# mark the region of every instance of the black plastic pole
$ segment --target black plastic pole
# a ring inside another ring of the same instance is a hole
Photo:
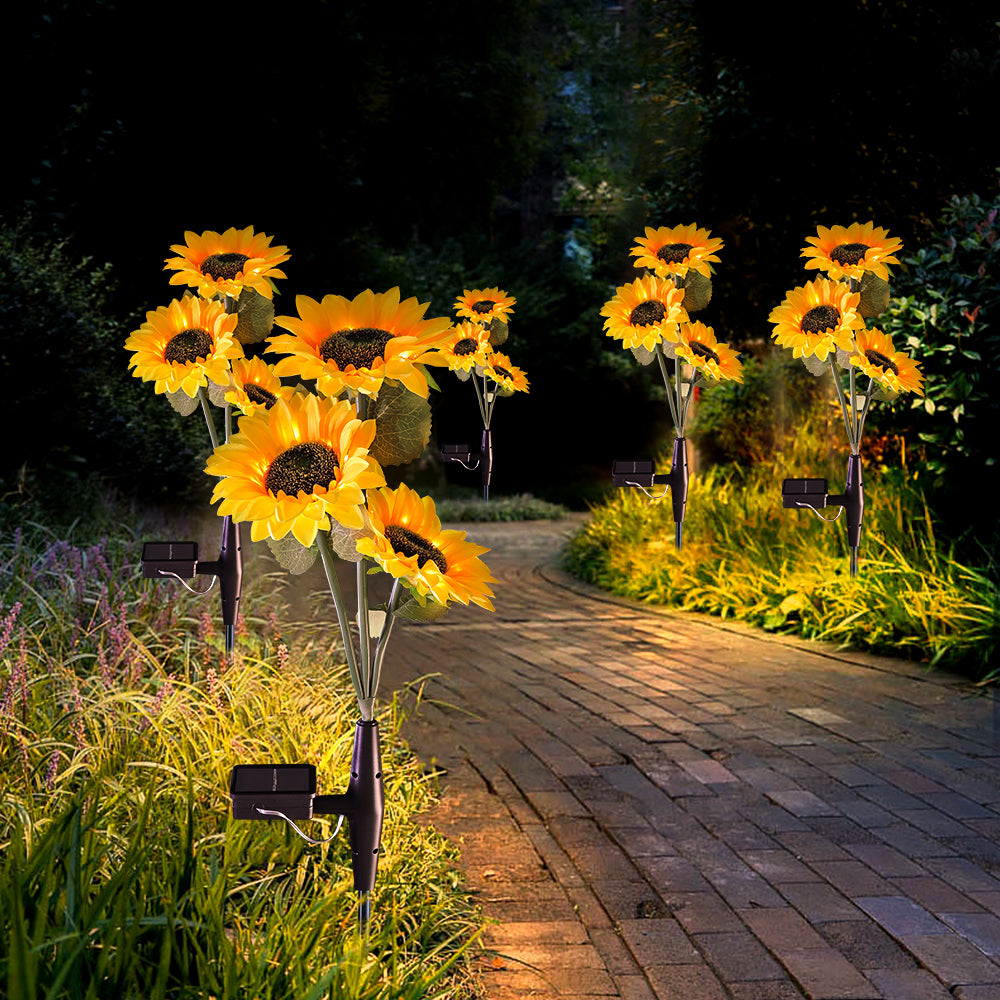
[[[379,856],[384,807],[384,798],[378,726],[375,720],[359,720],[356,725],[351,766],[351,776],[346,793],[337,795],[317,795],[313,801],[313,814],[333,814],[342,815],[348,820],[355,891],[366,892],[374,888]]]

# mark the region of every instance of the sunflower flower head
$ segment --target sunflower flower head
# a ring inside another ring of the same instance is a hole
[[[243,357],[242,347],[233,337],[238,317],[234,314],[227,315],[222,303],[203,300],[186,293],[182,298],[146,314],[146,320],[138,330],[132,332],[124,345],[125,349],[135,351],[129,363],[134,375],[146,381],[154,381],[156,394],[182,391],[192,399],[210,381],[219,385],[229,385],[230,362]]]
[[[397,380],[412,392],[426,398],[429,392],[428,384],[417,364],[446,364],[436,351],[447,339],[452,324],[447,318],[423,319],[428,303],[418,304],[416,297],[400,301],[400,292],[398,286],[384,293],[366,290],[352,300],[336,295],[327,295],[319,302],[301,294],[295,299],[299,317],[278,316],[274,324],[291,332],[269,338],[272,352],[289,355],[275,364],[275,375],[293,375],[316,380],[319,391],[327,396],[336,396],[346,389],[376,397],[385,379]]]
[[[368,493],[368,512],[372,534],[357,540],[357,549],[362,555],[375,560],[383,569],[423,597],[430,597],[443,606],[453,599],[467,605],[471,602],[492,611],[490,583],[496,582],[479,556],[489,549],[465,541],[465,531],[443,530],[431,499],[422,497],[402,483],[398,489],[383,488]]]
[[[290,396],[294,390],[284,387],[269,365],[259,358],[235,360],[232,365],[231,390],[225,394],[225,401],[240,409],[242,413],[247,415],[262,409],[266,410],[271,408],[281,395]]]
[[[894,255],[902,246],[901,239],[888,237],[887,229],[877,228],[870,221],[864,224],[854,223],[847,227],[837,226],[830,228],[818,226],[817,236],[805,238],[810,245],[802,249],[801,256],[807,257],[804,267],[824,271],[833,279],[847,278],[860,280],[866,271],[873,273],[884,281],[889,281],[889,274],[886,264],[898,264],[899,260]]]
[[[676,355],[711,378],[719,380],[731,380],[742,383],[743,379],[743,369],[737,354],[729,345],[719,342],[712,328],[699,321],[681,324],[679,331],[679,338],[675,348]]]
[[[642,347],[652,352],[655,345],[664,341],[674,343],[678,338],[678,324],[687,322],[688,316],[683,306],[684,291],[675,287],[672,280],[651,276],[638,279],[617,289],[615,297],[603,306],[600,314],[605,317],[604,328],[607,336],[622,340],[624,348]]]
[[[483,372],[503,389],[510,391],[528,391],[529,385],[525,372],[513,365],[508,356],[499,352],[492,352],[487,358],[486,362],[483,366]]]
[[[890,337],[876,328],[858,332],[855,350],[849,359],[850,363],[888,389],[898,393],[911,391],[923,396],[922,382],[925,376],[918,370],[917,363],[904,353],[895,351]]]
[[[214,231],[207,231],[199,235],[191,231],[185,232],[185,243],[171,246],[171,250],[179,256],[166,259],[164,270],[176,270],[169,280],[171,284],[184,284],[196,288],[202,297],[210,298],[217,294],[238,297],[244,287],[251,288],[271,300],[273,291],[270,279],[287,277],[277,266],[290,258],[286,246],[270,247],[272,238],[262,233],[254,234],[252,226],[242,230],[231,228],[220,234]]]
[[[348,528],[363,528],[364,490],[385,485],[383,470],[368,452],[375,435],[375,422],[358,420],[349,401],[326,400],[311,394],[299,393],[279,397],[270,409],[261,409],[240,419],[238,432],[228,443],[220,445],[209,458],[205,472],[219,478],[211,502],[221,499],[219,516],[231,515],[235,521],[251,521],[251,540],[281,539],[291,532],[302,545],[311,546],[318,530],[329,530],[331,517]]]
[[[516,299],[497,287],[481,289],[465,289],[456,301],[454,307],[459,316],[467,318],[488,327],[495,317],[507,323],[507,316],[512,314]]]
[[[824,362],[829,353],[837,348],[849,351],[853,349],[855,332],[864,329],[864,321],[859,312],[860,292],[851,292],[847,285],[820,277],[790,291],[781,305],[772,310],[768,320],[775,325],[772,335],[779,346],[791,347],[795,358],[814,356]]]
[[[637,258],[634,266],[648,268],[661,278],[671,276],[683,277],[692,269],[710,279],[712,273],[711,262],[719,262],[720,258],[715,253],[725,245],[720,238],[712,237],[710,231],[692,224],[655,229],[646,226],[645,237],[639,237],[629,254]]]
[[[492,349],[489,341],[490,329],[470,320],[465,320],[455,325],[449,332],[448,339],[444,341],[439,349],[439,353],[451,371],[470,371],[475,368],[485,366]]]

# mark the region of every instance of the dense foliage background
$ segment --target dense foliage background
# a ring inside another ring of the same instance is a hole
[[[633,272],[627,250],[644,226],[696,221],[727,241],[705,321],[763,366],[768,399],[784,400],[781,420],[795,419],[796,388],[768,358],[768,311],[805,276],[797,252],[815,225],[872,219],[903,239],[907,255],[926,254],[896,277],[913,306],[955,285],[958,270],[976,280],[955,294],[975,312],[974,336],[989,336],[993,305],[986,234],[972,251],[941,249],[957,222],[941,216],[953,195],[994,201],[1000,152],[990,110],[997,100],[998,42],[992,5],[848,1],[836,14],[796,7],[791,46],[778,9],[764,17],[751,4],[725,10],[698,0],[512,0],[370,5],[304,0],[267,19],[214,21],[194,5],[162,12],[103,0],[81,4],[44,1],[17,12],[6,66],[11,79],[31,81],[10,105],[0,200],[0,374],[19,428],[0,452],[5,500],[63,505],[93,482],[160,500],[207,492],[200,473],[201,435],[125,373],[124,339],[149,310],[174,298],[161,262],[184,231],[252,225],[291,250],[277,311],[294,313],[294,296],[399,286],[444,315],[462,288],[498,284],[519,298],[508,347],[531,380],[531,395],[502,401],[495,425],[495,490],[525,491],[579,505],[604,491],[613,457],[654,451],[667,435],[665,415],[652,374],[603,336],[598,310]],[[962,395],[948,370],[931,397],[947,415],[898,411],[893,429],[924,454],[938,482],[951,480],[953,457],[966,475],[980,411]],[[913,349],[929,371],[957,359],[981,380],[972,395],[988,400],[987,353],[946,357],[936,337],[970,336],[956,312],[930,332],[912,310],[897,317],[929,345]],[[435,398],[435,440],[468,440],[479,426],[472,391],[445,375],[445,392]],[[937,441],[947,420],[965,435],[961,448]],[[440,487],[446,472],[430,460],[422,474]],[[468,475],[449,466],[447,478],[461,483]]]

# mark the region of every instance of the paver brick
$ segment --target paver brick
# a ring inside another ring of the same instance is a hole
[[[827,943],[836,948],[858,969],[865,972],[876,969],[913,969],[916,964],[912,956],[890,935],[870,919],[825,922],[818,926]]]
[[[981,912],[982,906],[977,901],[962,893],[935,876],[926,875],[921,877],[891,878],[890,880],[900,893],[910,897],[935,914],[969,912]]]
[[[673,893],[666,897],[675,917],[688,933],[735,931],[742,930],[741,921],[730,907],[715,892],[694,892],[690,893]]]
[[[727,982],[765,980],[781,980],[786,978],[785,973],[751,933],[746,932],[696,933],[694,940],[722,979]]]
[[[740,917],[761,941],[773,952],[780,956],[783,952],[792,948],[825,948],[829,945],[793,907],[763,908],[740,911]]]
[[[874,844],[845,844],[844,848],[882,877],[919,877],[926,874],[922,868],[905,857],[893,848],[886,845]]]
[[[840,892],[832,886],[824,883],[799,883],[781,885],[781,894],[808,919],[814,922],[852,920],[861,917],[862,913]]]
[[[930,935],[907,935],[901,941],[919,961],[948,985],[993,983],[1000,984],[1000,967],[994,963],[972,944],[955,934],[934,934]]]
[[[870,971],[866,974],[870,981],[879,989],[884,1000],[954,1000],[953,996],[941,983],[938,979],[925,970],[913,968],[900,970],[892,969],[879,969]],[[993,1000],[1000,1000],[999,996]]]
[[[893,894],[892,884],[883,879],[867,866],[858,861],[830,862],[812,862],[810,866],[848,897],[884,895],[888,896]]]
[[[796,859],[790,852],[783,850],[759,850],[757,851],[743,851],[739,854],[756,872],[772,883],[820,881],[820,876],[810,868]]]
[[[783,952],[780,957],[783,964],[808,995],[815,1000],[880,1000],[880,994],[876,987],[836,950],[832,948],[804,948]]]
[[[645,970],[658,999],[663,1000],[728,1000],[722,984],[709,967],[704,964],[653,966]]]
[[[943,921],[994,960],[1000,958],[1000,918],[993,914],[987,913],[945,913],[940,917]]]
[[[617,921],[624,941],[641,967],[646,968],[652,965],[690,964],[700,962],[700,956],[679,924],[671,916],[659,919],[623,919]]]

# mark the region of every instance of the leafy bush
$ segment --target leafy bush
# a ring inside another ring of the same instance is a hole
[[[571,540],[566,554],[566,568],[583,579],[628,598],[742,619],[775,631],[783,631],[958,668],[981,677],[995,662],[1000,644],[1000,590],[984,571],[957,562],[951,550],[938,543],[935,522],[921,495],[904,475],[866,470],[866,505],[859,578],[850,581],[845,533],[840,525],[822,524],[809,513],[781,509],[780,482],[785,476],[822,475],[842,483],[844,458],[836,472],[807,464],[810,447],[797,446],[786,456],[754,465],[745,475],[718,467],[692,479],[682,553],[676,553],[670,502],[655,504],[630,489],[596,510],[592,521]]]
[[[820,398],[827,380],[817,379],[786,351],[768,353],[762,359],[746,358],[743,363],[744,382],[721,382],[700,393],[690,436],[697,445],[702,458],[710,464],[728,463],[743,464],[770,460],[776,450],[782,447],[788,435],[797,435],[800,428],[793,423],[794,415],[811,410]]]
[[[893,279],[893,298],[882,322],[885,332],[920,361],[926,377],[924,398],[903,398],[895,404],[898,416],[924,444],[925,467],[937,489],[946,489],[954,500],[987,477],[995,483],[1000,462],[1000,439],[996,433],[1000,415],[1000,311],[1000,192],[991,198],[955,197],[947,204],[928,243],[903,261],[906,268]]]
[[[478,522],[493,521],[558,520],[568,512],[560,505],[538,499],[528,493],[512,496],[491,498],[488,502],[476,497],[465,499],[448,498],[436,501],[436,511],[442,521],[457,522],[474,521]]]
[[[332,788],[345,787],[356,711],[345,669],[290,654],[279,632],[272,582],[259,574],[247,580],[236,663],[227,668],[212,617],[196,598],[141,580],[129,558],[135,540],[115,537],[86,547],[26,529],[0,547],[0,980],[9,1000],[123,998],[261,997],[392,997],[452,1000],[468,994],[463,958],[482,921],[459,886],[455,848],[411,818],[433,800],[429,781],[398,735],[402,714],[394,700],[381,717],[386,793],[384,852],[373,900],[372,959],[355,944],[356,907],[346,835],[321,848],[307,848],[281,824],[234,822],[224,792],[232,763],[279,759],[312,761]]]
[[[73,256],[65,239],[31,231],[29,219],[15,226],[0,226],[0,326],[5,331],[0,346],[0,376],[5,386],[5,402],[18,419],[18,434],[8,434],[0,469],[4,490],[42,513],[57,510],[89,490],[87,480],[96,475],[113,481],[127,494],[176,497],[207,494],[209,478],[191,474],[206,451],[207,436],[195,418],[186,422],[147,386],[142,386],[128,373],[128,354],[123,348],[129,325],[109,313],[108,297],[112,278],[111,267]]]

